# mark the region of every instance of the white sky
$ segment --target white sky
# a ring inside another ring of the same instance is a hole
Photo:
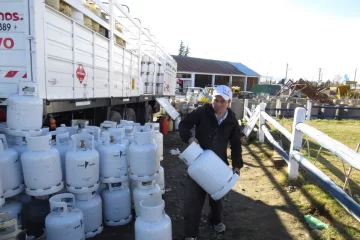
[[[172,54],[177,54],[181,39],[190,46],[190,56],[194,57],[241,62],[264,76],[269,75],[277,79],[285,76],[286,63],[289,63],[288,77],[297,79],[301,77],[311,80],[318,80],[318,67],[323,69],[323,80],[332,79],[335,74],[348,74],[351,81],[354,77],[355,68],[359,68],[360,44],[359,28],[360,22],[359,5],[360,1],[342,0],[312,0],[271,0],[224,0],[220,1],[206,0],[118,0],[130,7],[131,15],[140,18],[144,27],[148,28],[167,49]]]

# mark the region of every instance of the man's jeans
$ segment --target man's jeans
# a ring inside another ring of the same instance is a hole
[[[184,215],[184,219],[185,237],[196,237],[198,236],[200,220],[201,220],[202,210],[205,200],[207,193],[193,180],[188,175],[187,177],[185,187]],[[222,222],[223,214],[223,210],[222,199],[215,201],[209,195],[209,204],[211,209],[211,213],[209,218],[210,224],[215,225]]]

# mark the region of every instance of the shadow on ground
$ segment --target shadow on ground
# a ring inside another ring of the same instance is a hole
[[[223,239],[239,240],[243,239],[268,240],[272,239],[276,240],[287,239],[313,239],[307,226],[305,225],[302,214],[299,212],[291,201],[283,187],[277,184],[273,176],[273,171],[276,171],[270,161],[265,162],[258,157],[258,153],[245,146],[244,148],[244,160],[245,166],[241,171],[241,175],[238,182],[230,193],[224,197],[225,209],[224,215],[227,228],[226,234],[216,235],[213,230],[207,224],[208,200],[206,200],[200,228],[200,233],[199,240]],[[185,149],[186,145],[180,142],[177,132],[171,132],[164,136],[164,159],[161,163],[165,170],[166,192],[163,197],[166,203],[166,213],[172,218],[173,234],[173,240],[179,240],[183,238],[183,228],[184,184],[186,177],[186,165],[176,156],[169,155],[169,150],[179,148],[180,152]],[[127,225],[120,227],[105,227],[103,233],[92,239],[126,239],[130,240],[134,239],[134,220]]]

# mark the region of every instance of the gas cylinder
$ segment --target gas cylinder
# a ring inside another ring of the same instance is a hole
[[[69,137],[70,137],[75,134],[77,134],[78,130],[78,126],[69,126],[69,127],[64,124],[61,124],[59,128],[58,126],[56,129],[56,133],[58,134],[61,133],[69,132]]]
[[[133,133],[134,127],[130,125],[129,125],[128,126],[124,126],[125,130],[125,139],[127,139],[131,145],[132,141],[133,143],[134,137]]]
[[[35,87],[24,87],[25,91],[20,89],[19,94],[11,94],[7,99],[7,126],[9,129],[24,130],[37,130],[41,129],[42,125],[43,109],[43,101],[40,97],[36,96]]]
[[[174,122],[170,117],[168,120],[168,129],[169,133],[171,131],[173,131],[174,126]]]
[[[166,214],[164,210],[165,206],[165,202],[161,199],[160,203],[155,201],[149,200],[144,200],[140,202],[140,216],[136,219],[135,224],[135,240],[172,240],[172,225],[170,217]]]
[[[82,210],[84,217],[85,238],[89,238],[93,237],[98,234],[99,234],[103,231],[102,216],[102,201],[100,196],[95,193],[95,191],[91,193],[77,194],[75,194],[76,202],[76,207],[81,210]]]
[[[112,132],[103,132],[102,135],[101,140],[97,148],[100,158],[100,181],[104,183],[114,183],[123,181],[128,179],[128,173],[127,152],[127,148],[123,144],[115,143],[115,139]]]
[[[67,239],[76,240],[81,240],[85,239],[84,217],[83,213],[80,209],[76,208],[75,198],[73,194],[67,193],[63,193],[54,196],[50,198],[50,212],[47,216],[45,220],[45,224],[46,234],[47,240],[63,240]]]
[[[55,148],[59,151],[61,164],[62,174],[62,176],[65,183],[66,181],[66,175],[65,168],[66,170],[65,163],[65,157],[68,150],[69,152],[70,148],[70,141],[69,132],[65,132],[63,133],[58,133],[56,136],[56,141]]]
[[[126,148],[128,148],[130,144],[130,142],[127,138],[126,140],[126,135],[125,128],[112,128],[108,129],[108,132],[114,137],[115,143],[119,143],[120,144],[125,145]]]
[[[24,153],[27,149],[27,144],[26,137],[24,136],[14,136],[8,135],[9,142],[10,147],[15,150],[18,154],[19,158],[21,157],[22,153]]]
[[[5,135],[0,134],[0,176],[2,179],[3,194],[4,198],[12,197],[22,192],[25,188],[24,183],[21,164],[16,151],[8,147]]]
[[[130,162],[130,170],[131,172],[130,177],[135,180],[144,181],[148,181],[156,179],[158,175],[158,163],[156,152],[157,146],[153,138],[152,132],[148,128],[144,127],[136,127],[134,133],[134,141],[129,147],[128,154]]]
[[[131,207],[131,198],[128,183],[128,181],[124,181],[117,183],[112,183],[108,184],[108,188],[102,191],[103,207],[103,212],[105,224],[109,226],[115,226],[124,225],[128,223],[132,220]]]
[[[153,130],[153,123],[149,122],[148,122],[143,125],[151,130]]]
[[[163,134],[167,134],[168,132],[168,121],[167,117],[161,117],[160,120],[160,132]]]
[[[95,150],[94,145],[94,136],[89,134],[76,134],[71,137],[72,141],[72,145],[71,150],[66,153],[65,161],[66,169],[66,187],[69,192],[74,193],[86,193],[95,191],[99,186],[99,153]]]
[[[157,145],[157,157],[159,161],[162,161],[163,159],[163,134],[159,132],[160,124],[158,123],[152,123],[153,134],[155,141]]]
[[[162,199],[161,190],[158,184],[155,184],[155,183],[154,179],[153,181],[145,182],[137,181],[137,184],[133,191],[133,196],[134,206],[136,214],[136,216],[140,216],[140,203],[142,200],[153,199],[159,205]]]
[[[158,184],[161,190],[161,193],[164,194],[165,192],[165,184],[164,169],[161,165],[159,168],[159,174],[158,178],[155,179],[155,183]]]
[[[198,143],[192,142],[179,156],[188,166],[188,173],[192,179],[200,185],[214,200],[218,200],[228,193],[235,184],[239,176],[230,169],[213,151],[209,150],[203,150]]]
[[[25,189],[27,194],[31,196],[40,196],[47,195],[55,193],[59,191],[64,187],[62,179],[62,175],[60,157],[59,151],[55,148],[51,148],[51,136],[49,133],[48,135],[35,137],[27,137],[27,144],[28,150],[21,155],[21,159],[25,183]]]
[[[27,229],[27,234],[30,236],[34,236],[35,238],[39,237],[43,235],[43,230],[45,227],[45,219],[48,214],[49,214],[50,210],[49,195],[45,196],[37,197],[33,197],[31,201],[30,202],[23,205],[23,208],[21,213],[22,223],[23,229]]]
[[[108,120],[104,121],[104,122],[100,124],[100,128],[102,132],[107,130],[111,128],[116,128],[117,124],[117,122],[111,121],[106,121]]]
[[[100,139],[101,133],[101,129],[99,127],[95,126],[87,126],[83,129],[81,129],[81,133],[86,133],[94,136],[95,146],[97,143]]]
[[[71,122],[71,126],[74,127],[78,127],[79,130],[84,128],[89,125],[89,121],[88,120],[80,119],[73,119]]]

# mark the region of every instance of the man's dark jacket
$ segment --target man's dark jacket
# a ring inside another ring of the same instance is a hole
[[[206,104],[203,106],[199,107],[194,111],[188,114],[179,124],[179,133],[183,142],[187,143],[192,136],[191,130],[195,125],[195,136],[199,142],[200,146],[204,149],[209,149],[213,151],[228,165],[229,165],[227,158],[227,145],[230,140],[231,150],[232,168],[242,168],[243,166],[242,153],[240,135],[240,127],[237,119],[233,111],[228,108],[228,115],[219,125],[213,108],[211,104]]]

